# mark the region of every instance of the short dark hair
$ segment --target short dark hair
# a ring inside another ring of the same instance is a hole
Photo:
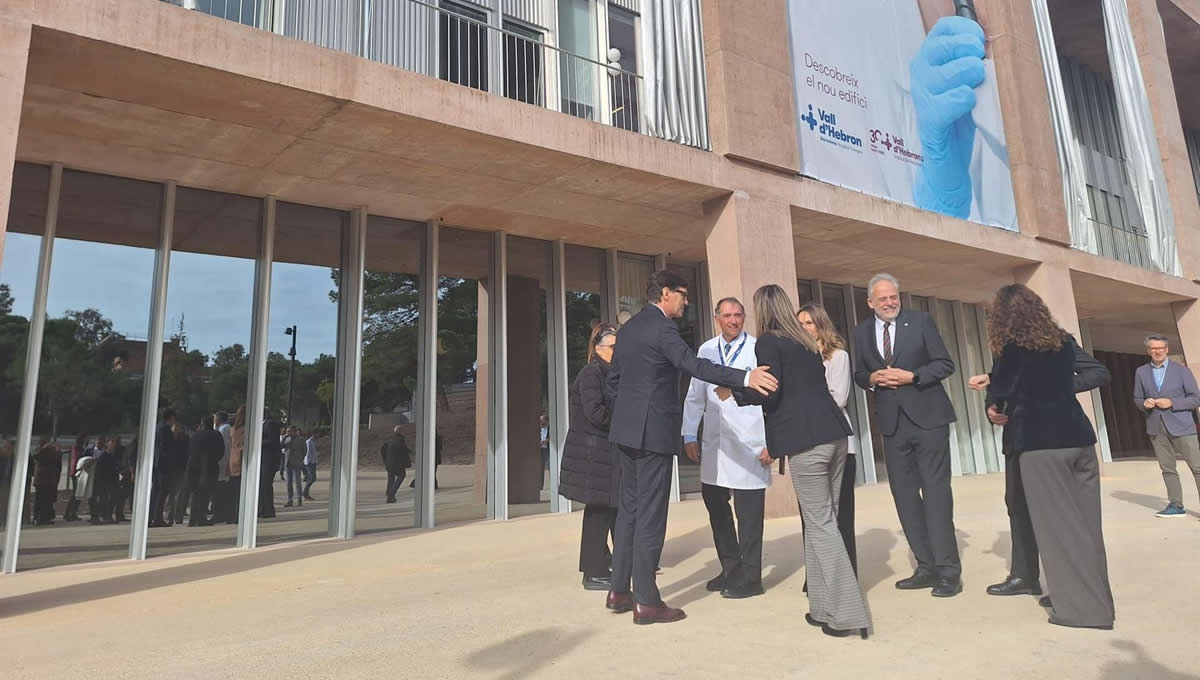
[[[223,411],[218,411],[214,416],[216,424],[226,424],[229,420],[229,416],[227,412]]]
[[[214,419],[212,415],[206,415],[202,417],[200,425],[201,429],[206,430],[210,430],[214,428]]]
[[[168,421],[173,419],[177,416],[175,412],[172,408],[166,407],[160,411],[160,419],[163,421]]]
[[[727,303],[735,304],[741,309],[743,314],[745,313],[745,308],[738,298],[734,297],[724,297],[717,302],[714,308],[714,316],[720,316],[722,306]]]
[[[663,269],[655,272],[649,277],[647,287],[647,301],[653,304],[661,301],[661,290],[664,288],[675,290],[688,287],[688,282],[680,275],[669,270]]]

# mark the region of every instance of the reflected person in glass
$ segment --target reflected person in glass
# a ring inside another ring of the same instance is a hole
[[[582,368],[572,384],[569,397],[570,424],[564,447],[560,478],[559,493],[568,499],[585,504],[580,544],[579,571],[583,573],[582,586],[588,590],[608,590],[611,586],[611,553],[609,549],[609,537],[614,530],[619,487],[619,467],[613,457],[608,437],[612,408],[604,388],[617,339],[617,329],[612,323],[601,323],[594,328],[589,338],[587,353],[588,363]]]

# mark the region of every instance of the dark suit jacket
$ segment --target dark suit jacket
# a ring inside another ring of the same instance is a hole
[[[1076,393],[1086,392],[1107,385],[1111,380],[1111,374],[1105,366],[1085,351],[1077,343],[1072,342],[1074,353],[1074,371],[1073,388]],[[1005,427],[1002,439],[1002,447],[1004,455],[1009,456],[1019,452],[1014,438],[1017,431],[1015,427]],[[986,395],[986,404],[991,405],[996,404],[993,394],[992,388],[989,384]]]
[[[768,333],[758,339],[755,348],[758,364],[769,366],[771,372],[779,381],[779,389],[767,397],[749,388],[734,389],[734,395],[739,405],[761,405],[763,409],[767,447],[772,459],[809,450],[815,446],[847,438],[853,433],[844,414],[831,395],[826,381],[824,364],[821,357],[793,340]]]
[[[717,385],[741,387],[745,379],[745,371],[721,366],[699,358],[682,338],[675,323],[656,306],[648,305],[620,329],[606,389],[613,408],[609,436],[610,442],[626,447],[670,455],[678,454],[680,448],[682,417],[681,400],[679,396],[679,371]]]
[[[1147,433],[1151,435],[1165,433],[1175,437],[1196,434],[1197,430],[1193,414],[1200,405],[1200,393],[1195,378],[1187,367],[1174,362],[1168,361],[1161,391],[1157,386],[1154,379],[1151,364],[1145,364],[1136,369],[1134,396],[1136,407],[1145,414]],[[1148,398],[1168,398],[1173,402],[1170,409],[1145,409],[1143,403]]]
[[[1008,430],[1012,430],[1006,453],[1013,455],[1029,451],[1082,447],[1096,444],[1096,437],[1091,424],[1075,396],[1075,342],[1068,336],[1060,348],[1053,351],[1033,351],[1009,344],[992,366],[991,395],[996,405],[1009,416]]]
[[[931,317],[925,312],[902,310],[895,322],[896,329],[892,366],[914,372],[915,383],[894,389],[880,388],[875,390],[875,403],[883,435],[888,436],[895,434],[901,411],[920,428],[933,429],[955,421],[955,413],[941,381],[954,373],[955,366]],[[872,315],[855,328],[854,381],[864,389],[870,389],[870,375],[875,371],[886,367],[876,342],[875,329],[876,317]]]

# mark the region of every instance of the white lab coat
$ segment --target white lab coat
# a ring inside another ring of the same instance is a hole
[[[757,459],[766,445],[762,410],[759,406],[739,407],[733,397],[723,402],[716,396],[714,384],[692,378],[684,405],[682,433],[685,438],[696,435],[703,419],[703,437],[701,441],[701,479],[702,483],[734,489],[761,489],[770,486],[771,467],[762,465]],[[746,344],[736,358],[728,365],[750,371],[757,366],[754,337],[744,333]],[[699,357],[721,364],[719,344],[722,338],[718,336],[704,343],[697,353]],[[736,339],[732,344],[735,352],[741,341]]]

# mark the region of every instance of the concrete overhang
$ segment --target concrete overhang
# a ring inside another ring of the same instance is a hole
[[[704,243],[703,204],[730,192],[717,186],[721,160],[710,153],[598,124],[150,0],[45,0],[34,5],[33,30],[17,158],[136,178],[343,209],[363,206],[375,214],[420,221],[439,220],[446,224],[646,253],[669,253]]]

